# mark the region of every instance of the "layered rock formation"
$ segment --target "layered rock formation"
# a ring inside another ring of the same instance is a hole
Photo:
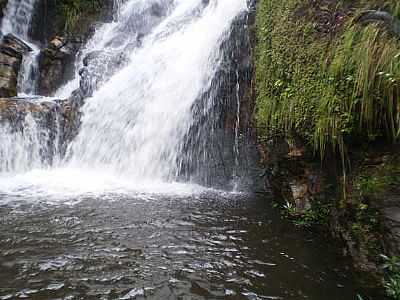
[[[19,72],[24,54],[32,50],[29,46],[22,41],[16,37],[12,35],[7,35],[2,39],[0,46],[0,97],[13,97],[17,95],[17,84]]]

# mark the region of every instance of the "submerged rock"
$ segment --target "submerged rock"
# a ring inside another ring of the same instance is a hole
[[[13,97],[17,95],[17,81],[23,57],[23,55],[32,50],[29,46],[12,34],[7,34],[9,35],[4,36],[1,42],[0,47],[0,97]]]

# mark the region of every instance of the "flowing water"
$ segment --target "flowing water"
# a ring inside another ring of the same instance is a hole
[[[19,37],[24,39],[28,39],[29,33],[31,26],[32,18],[35,7],[37,0],[10,0],[7,2],[7,6],[5,10],[1,25],[1,30],[3,35],[11,33]]]
[[[39,56],[40,52],[39,47],[32,42],[29,37],[33,14],[39,0],[9,0],[5,9],[0,29],[2,37],[7,34],[13,34],[27,44],[32,50],[24,56],[18,80],[18,90],[19,96],[24,96],[35,95],[38,76],[39,72],[38,73]]]
[[[269,205],[265,195],[224,191],[203,187],[190,175],[199,164],[197,156],[208,161],[207,135],[212,135],[214,129],[198,125],[212,122],[209,117],[219,98],[215,80],[220,70],[227,67],[224,59],[233,24],[249,12],[245,0],[131,0],[117,3],[120,8],[113,22],[99,27],[78,56],[76,63],[76,77],[56,92],[59,97],[69,97],[76,88],[85,88],[86,98],[79,132],[70,144],[63,158],[55,145],[60,144],[56,118],[52,128],[35,121],[29,113],[20,122],[20,131],[9,124],[1,124],[0,132],[0,299],[294,299],[356,299],[357,292],[366,293],[358,287],[347,262],[341,259],[316,237],[301,232],[281,221]],[[233,165],[239,168],[240,109],[241,103],[240,72],[234,70],[233,99],[235,105],[233,133],[234,142],[229,149],[234,155]],[[235,167],[228,179],[236,177]]]
[[[356,299],[357,292],[363,293],[354,282],[351,272],[346,267],[347,261],[343,260],[318,238],[281,221],[264,199],[254,196],[207,191],[191,195],[158,195],[154,194],[138,195],[108,194],[101,197],[72,197],[67,201],[50,201],[46,196],[32,196],[34,201],[25,202],[27,197],[0,195],[0,259],[0,299],[155,299],[159,300],[176,299],[225,299],[346,300]]]

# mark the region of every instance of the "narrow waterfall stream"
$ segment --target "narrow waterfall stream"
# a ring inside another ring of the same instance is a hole
[[[1,24],[0,31],[0,37],[11,33],[20,39],[30,47],[32,51],[26,54],[24,58],[18,81],[18,90],[19,96],[23,96],[36,95],[37,82],[39,70],[38,69],[38,63],[40,51],[39,47],[32,42],[29,37],[29,32],[31,25],[33,14],[39,0],[9,0],[7,4]]]
[[[44,116],[37,121],[36,99],[25,116],[0,124],[0,300],[15,299],[172,299],[216,299],[355,300],[358,293],[365,294],[369,292],[359,286],[347,261],[316,236],[302,231],[282,220],[269,203],[268,196],[251,193],[238,184],[241,174],[241,136],[244,79],[241,64],[234,53],[232,38],[249,40],[246,24],[249,8],[246,0],[116,0],[114,21],[99,26],[75,58],[75,77],[57,90],[56,99],[72,99],[78,93],[85,100],[79,111],[76,132],[66,134],[64,116],[72,110],[61,111],[67,100],[43,100]],[[9,0],[6,16],[24,16],[24,20],[5,17],[1,26],[3,34],[11,32],[28,41],[29,24],[35,1]],[[35,94],[35,47],[30,57],[24,58],[25,66],[21,75],[20,93]],[[228,115],[227,106],[231,107],[232,115]],[[222,177],[221,184],[215,184]]]

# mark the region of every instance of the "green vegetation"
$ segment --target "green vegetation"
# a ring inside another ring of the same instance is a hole
[[[330,209],[330,205],[323,203],[319,201],[313,201],[312,207],[304,211],[300,212],[296,209],[295,205],[288,202],[284,205],[283,209],[283,213],[288,219],[292,220],[293,224],[299,227],[303,227],[308,228],[316,226],[322,226],[327,224]]]
[[[400,300],[400,258],[398,257],[388,257],[384,255],[381,255],[384,261],[383,268],[386,272],[387,278],[385,281],[385,285],[386,291],[388,295],[389,296],[396,300]]]
[[[378,201],[381,195],[392,190],[400,185],[400,166],[399,157],[394,156],[389,159],[383,158],[383,162],[376,166],[368,168],[366,168],[355,178],[354,183],[356,190],[360,198],[366,198],[371,200]]]
[[[309,199],[311,209],[299,212],[296,208],[295,201],[287,196],[288,203],[284,208],[284,214],[300,226],[311,226],[317,224],[327,224],[331,219],[330,229],[346,243],[347,249],[360,269],[375,271],[379,262],[377,258],[385,249],[384,232],[382,225],[382,209],[391,205],[398,199],[400,182],[400,159],[393,147],[400,139],[400,38],[394,35],[381,23],[360,24],[358,16],[367,10],[383,10],[400,19],[400,2],[380,0],[307,1],[295,0],[259,0],[256,21],[257,44],[255,53],[256,67],[256,120],[260,142],[276,137],[278,141],[282,138],[300,140],[299,144],[306,146],[305,155],[287,158],[293,160],[300,160],[306,164],[315,158],[327,163],[323,172],[333,185],[332,194],[326,187],[327,181],[322,188],[323,205],[318,203],[318,192]],[[390,271],[385,284],[388,294],[395,299],[400,299],[400,266],[394,271]],[[301,176],[308,182],[307,174],[292,168],[297,164],[292,161],[289,168],[295,176]],[[344,174],[340,181],[338,174]],[[314,154],[313,158],[307,154]]]
[[[295,135],[301,137],[323,159],[327,153],[340,153],[344,168],[346,164],[347,154],[350,145],[366,142],[380,138],[393,142],[400,138],[400,112],[397,98],[400,93],[400,42],[395,38],[390,36],[383,28],[376,25],[360,26],[343,12],[345,5],[342,0],[329,7],[314,5],[298,0],[263,0],[258,2],[257,25],[257,33],[258,43],[256,51],[257,123],[260,135],[265,136],[282,135],[286,136]],[[355,7],[350,11],[361,11],[369,7],[359,2],[359,7]],[[331,17],[329,25],[323,21]]]
[[[57,11],[58,16],[57,20],[58,20],[63,31],[67,33],[76,33],[74,32],[79,31],[82,25],[90,24],[102,11],[107,1],[97,0],[59,0],[59,2],[57,5],[58,13]]]

